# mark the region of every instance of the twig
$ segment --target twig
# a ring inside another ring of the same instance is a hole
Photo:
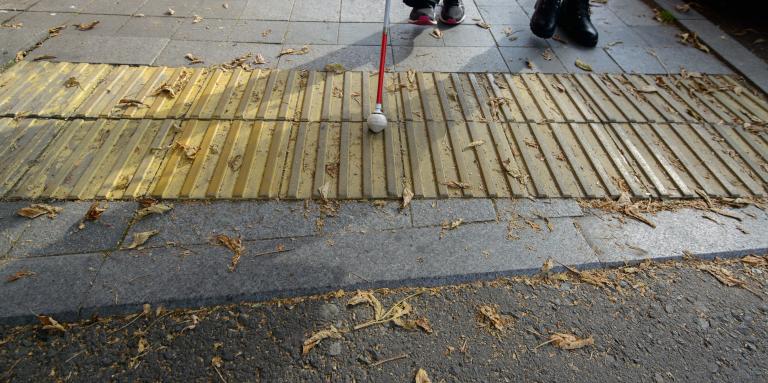
[[[224,378],[219,370],[216,366],[213,366],[218,375],[222,381],[222,382],[227,383],[226,379]]]
[[[121,331],[122,330],[128,327],[140,318],[144,316],[145,315],[143,311],[142,313],[139,314],[127,324],[117,329],[110,331],[110,334]]]
[[[81,351],[76,353],[69,358],[64,362],[65,364],[69,362],[84,352],[85,352],[85,350],[81,350]]]
[[[350,272],[350,274],[357,277],[366,282],[367,282],[371,283],[370,282],[369,280],[353,272]]]
[[[388,322],[394,319],[390,317],[391,312],[397,307],[403,303],[407,300],[421,294],[425,291],[420,291],[410,295],[402,299],[395,304],[380,317],[382,318],[378,320],[374,320],[360,324],[356,325],[353,330],[358,330],[364,328],[374,325]]]
[[[401,359],[407,358],[409,355],[404,353],[396,356],[379,360],[368,365],[371,367],[375,367],[385,363]]]
[[[656,58],[656,59],[666,72],[667,75],[670,75],[670,72],[668,68],[658,56],[654,49],[648,49],[647,52]]]
[[[282,250],[276,250],[259,253],[253,254],[248,254],[246,255],[253,256],[261,256],[274,254],[278,253],[287,252],[294,250],[295,249],[284,249]]]

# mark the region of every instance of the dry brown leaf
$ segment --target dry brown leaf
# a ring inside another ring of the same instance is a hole
[[[589,64],[585,62],[580,59],[576,59],[574,64],[579,68],[585,71],[591,72],[593,70],[592,68]]]
[[[199,22],[203,21],[203,17],[202,17],[198,15],[193,15],[193,18],[192,23],[195,24],[199,23]]]
[[[327,201],[330,191],[330,182],[325,182],[323,185],[318,188],[318,192],[320,196],[323,201]]]
[[[440,29],[436,28],[432,30],[433,31],[429,34],[433,37],[437,39],[442,39],[443,35],[443,33]]]
[[[549,61],[550,61],[554,58],[554,54],[552,50],[549,47],[542,52],[542,56],[544,60]]]
[[[133,239],[131,243],[126,249],[135,249],[141,246],[149,240],[153,236],[160,232],[157,230],[153,230],[149,231],[136,233],[133,235]]]
[[[484,29],[490,29],[491,27],[491,25],[487,23],[480,21],[482,22],[477,22],[476,25]]]
[[[753,267],[764,266],[768,266],[768,259],[767,259],[763,255],[763,257],[751,255],[747,255],[741,259],[741,262],[748,265]]]
[[[69,77],[63,84],[65,88],[80,87],[80,84],[76,77]]]
[[[241,238],[235,238],[222,234],[218,234],[215,238],[218,244],[222,245],[226,247],[233,252],[233,256],[229,267],[229,271],[232,272],[236,270],[238,264],[243,252],[245,248],[242,242]]]
[[[171,9],[173,8],[168,8],[168,10],[164,13],[167,15],[171,16],[175,14],[175,10]]]
[[[383,317],[384,313],[384,309],[382,304],[380,302],[372,293],[358,290],[356,294],[347,302],[347,306],[353,306],[365,303],[371,306],[374,310],[374,319],[379,320]]]
[[[186,70],[182,70],[179,76],[175,81],[171,82],[165,82],[152,94],[156,96],[159,95],[163,95],[169,98],[175,98],[178,93],[187,85],[191,78],[191,71]]]
[[[677,4],[675,7],[678,12],[682,13],[686,13],[690,11],[690,4]]]
[[[19,29],[23,27],[23,23],[21,22],[17,22],[15,23],[6,23],[0,24],[0,28],[17,29]]]
[[[55,27],[48,29],[49,37],[55,37],[59,35],[61,31],[67,27],[66,25],[63,25]]]
[[[148,341],[143,337],[141,337],[138,342],[137,348],[138,354],[141,354],[148,350],[150,345]]]
[[[470,143],[465,147],[464,146],[463,151],[465,151],[474,147],[482,145],[485,143],[483,140],[477,140]]]
[[[20,270],[15,273],[7,277],[6,282],[11,283],[9,282],[14,282],[20,279],[36,275],[36,273],[31,271],[25,270]]]
[[[74,26],[80,31],[86,31],[91,30],[101,22],[98,20],[94,20],[93,22],[87,23],[75,24]]]
[[[489,325],[496,329],[502,332],[507,321],[500,315],[498,311],[498,307],[489,305],[482,305],[478,307],[478,318],[483,325]]]
[[[531,60],[526,58],[525,61],[526,67],[531,70],[533,70],[535,69],[535,65],[534,64]]]
[[[223,359],[219,356],[214,356],[213,358],[212,356],[211,363],[212,365],[217,368],[221,368],[223,364]]]
[[[187,330],[194,330],[198,324],[199,324],[200,320],[198,316],[193,314],[191,317],[191,324],[185,327],[181,330],[182,333]]]
[[[27,52],[25,51],[20,51],[16,53],[14,61],[17,62],[23,61],[27,54]]]
[[[99,201],[94,201],[90,206],[88,210],[85,215],[84,220],[90,221],[94,221],[99,219],[103,213],[107,210],[107,206],[102,207]]]
[[[262,37],[266,37],[270,35],[272,33],[272,29],[269,29],[262,31],[261,34]]]
[[[417,383],[432,383],[427,373],[424,369],[421,368],[420,367],[416,373],[414,382]]]
[[[452,180],[450,180],[442,183],[450,188],[459,189],[471,189],[471,185],[469,183],[456,181]]]
[[[414,196],[414,194],[408,187],[404,187],[403,192],[403,194],[401,208],[402,209],[406,208],[411,202]]]
[[[136,221],[140,220],[147,216],[154,214],[162,214],[173,209],[173,204],[168,204],[156,203],[139,210],[136,215]]]
[[[709,273],[724,285],[730,287],[744,287],[746,284],[746,282],[734,276],[729,270],[722,267],[715,266],[711,264],[703,264],[699,266],[698,265],[698,269]]]
[[[199,146],[195,146],[187,145],[181,143],[177,141],[175,141],[173,145],[174,149],[178,149],[183,151],[187,159],[192,160],[196,159],[195,158],[197,153],[199,152],[200,148]]]
[[[63,210],[61,207],[57,207],[46,204],[33,204],[18,211],[17,212],[18,215],[26,218],[33,219],[38,217],[44,215],[51,219],[55,218],[57,214]]]
[[[540,270],[543,273],[548,273],[554,266],[554,260],[551,258],[547,258],[544,262]]]
[[[188,60],[190,64],[193,64],[204,63],[203,59],[194,55],[191,53],[187,53],[184,57]]]
[[[335,327],[332,324],[329,329],[323,330],[316,332],[303,342],[302,352],[302,356],[306,356],[312,349],[324,339],[331,338],[338,339],[342,339],[342,333]]]
[[[579,338],[573,334],[563,333],[553,333],[550,337],[548,342],[552,343],[556,347],[566,350],[571,350],[594,345],[594,340],[591,336],[587,338]]]
[[[286,55],[303,55],[308,53],[310,48],[308,47],[310,46],[305,45],[300,49],[286,48],[281,51],[278,55],[278,57],[280,57]]]
[[[139,108],[144,107],[148,108],[149,106],[140,100],[127,98],[123,98],[118,101],[116,107],[128,108],[126,107],[135,107]]]
[[[411,313],[413,307],[406,301],[422,292],[412,294],[395,303],[390,309],[384,311],[380,303],[371,293],[359,293],[347,304],[352,304],[367,303],[373,307],[374,311],[374,318],[368,321],[355,326],[353,330],[357,330],[374,325],[392,322],[406,328],[409,325],[405,323],[400,319]]]
[[[66,331],[66,327],[58,322],[53,318],[49,316],[41,315],[37,315],[37,318],[42,325],[42,328],[46,330],[54,330],[64,332]]]

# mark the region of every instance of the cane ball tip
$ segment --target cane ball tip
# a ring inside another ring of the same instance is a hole
[[[367,120],[367,124],[370,131],[374,133],[378,133],[382,131],[386,128],[387,124],[387,120],[386,116],[382,113],[373,113],[369,115]]]

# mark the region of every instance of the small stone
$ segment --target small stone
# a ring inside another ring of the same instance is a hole
[[[755,345],[751,343],[747,342],[745,345],[745,348],[748,350],[752,351],[756,351],[757,349]]]
[[[674,312],[674,307],[670,304],[666,304],[664,308],[666,313],[671,314]]]
[[[710,363],[708,366],[708,371],[713,374],[717,373],[719,370],[719,366],[715,363]]]
[[[704,318],[697,318],[696,321],[697,324],[701,330],[708,330],[710,327],[710,321]]]
[[[620,280],[619,283],[619,285],[623,288],[628,288],[630,287],[629,283],[624,280]]]
[[[664,381],[663,376],[659,373],[658,372],[654,374],[654,381],[657,383],[663,383]]]
[[[223,350],[221,356],[223,360],[228,361],[233,361],[235,358],[234,354],[230,351],[226,350]]]
[[[334,304],[330,303],[324,303],[319,309],[319,315],[321,319],[327,321],[331,321],[335,319],[339,314],[340,310],[338,306]]]
[[[560,284],[559,289],[563,291],[570,291],[571,289],[571,284],[566,282]]]
[[[329,344],[328,354],[331,356],[336,356],[340,355],[342,351],[342,347],[341,342],[337,341]]]

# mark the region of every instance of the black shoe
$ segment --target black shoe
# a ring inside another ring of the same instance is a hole
[[[588,47],[593,47],[597,45],[598,39],[598,31],[592,23],[590,17],[589,4],[589,0],[563,0],[563,4],[561,7],[561,12],[559,16],[558,23],[573,41],[581,45]]]
[[[424,25],[436,25],[437,23],[435,16],[435,11],[433,7],[427,7],[423,8],[413,8],[410,14],[409,19],[409,23],[413,24]]]
[[[455,25],[459,24],[464,21],[465,17],[465,8],[462,0],[444,0],[443,2],[442,9],[440,13],[439,20],[443,23],[450,25]]]
[[[547,39],[552,37],[555,31],[562,2],[561,0],[538,0],[535,5],[535,9],[530,22],[530,26],[531,30],[536,36]]]

